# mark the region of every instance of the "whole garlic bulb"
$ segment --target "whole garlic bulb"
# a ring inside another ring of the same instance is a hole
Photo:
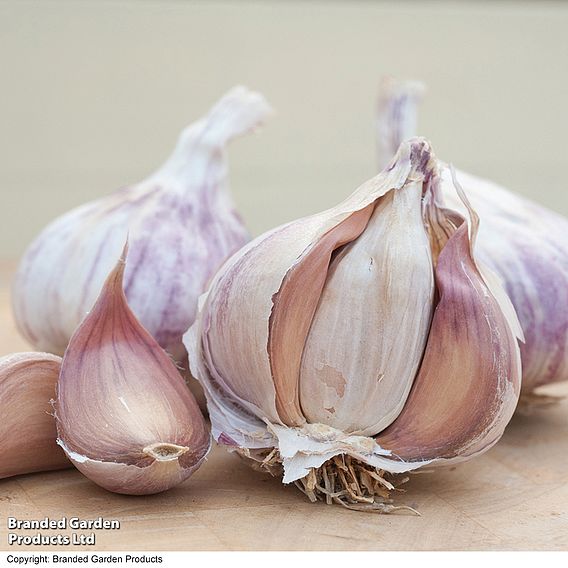
[[[51,402],[56,393],[56,385],[61,366],[61,359],[50,353],[14,353],[0,358],[0,479],[21,474],[72,467],[63,452],[56,444],[57,435]]]
[[[63,353],[74,331],[93,304],[106,277],[119,255],[128,233],[130,244],[130,255],[125,280],[125,289],[129,304],[144,326],[164,348],[182,361],[183,357],[182,335],[194,320],[198,297],[215,271],[224,260],[250,239],[228,193],[226,146],[231,139],[254,129],[265,119],[270,110],[262,95],[238,86],[227,93],[205,117],[187,127],[181,134],[175,150],[166,163],[147,179],[71,211],[51,223],[30,246],[22,258],[13,287],[13,307],[16,321],[22,334],[35,348],[57,354]]]
[[[95,304],[71,338],[62,363],[55,405],[58,442],[74,465],[87,477],[107,490],[123,494],[144,495],[164,491],[184,481],[201,465],[210,447],[210,434],[196,402],[172,360],[136,318],[128,306],[123,290],[123,279],[127,251],[126,246],[122,257],[109,275]]]
[[[457,176],[469,200],[481,219],[477,249],[478,257],[500,276],[518,315],[526,340],[521,346],[523,373],[522,390],[527,393],[542,385],[568,380],[568,219],[496,184],[458,170]],[[385,78],[381,85],[377,126],[377,134],[380,168],[384,167],[391,159],[402,141],[416,135],[417,111],[424,89],[419,83]],[[463,203],[456,198],[451,177],[447,169],[442,174],[441,189],[447,204],[463,213]]]
[[[415,469],[427,464],[453,463],[483,452],[499,439],[515,408],[520,390],[519,325],[511,304],[493,275],[478,265],[472,254],[478,218],[467,205],[467,218],[442,205],[438,164],[427,141],[414,139],[402,145],[390,166],[336,207],[270,231],[247,245],[225,263],[201,300],[198,318],[185,337],[193,375],[201,381],[206,394],[215,440],[270,469],[283,467],[284,483],[297,482],[312,499],[322,495],[352,507],[367,506],[385,511],[384,491],[392,486],[385,476]]]

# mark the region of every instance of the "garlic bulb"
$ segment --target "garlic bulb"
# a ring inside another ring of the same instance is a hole
[[[196,402],[171,359],[139,322],[129,308],[123,290],[123,278],[127,250],[106,280],[101,293],[93,308],[72,337],[63,359],[55,408],[59,443],[75,466],[91,480],[108,490],[120,493],[141,495],[161,492],[184,481],[200,466],[210,448],[210,435]]]
[[[270,231],[243,248],[225,263],[200,301],[200,314],[184,339],[193,372],[205,389],[215,439],[272,471],[283,468],[283,483],[296,482],[313,499],[324,495],[347,506],[390,510],[384,492],[392,486],[387,475],[406,472],[428,464],[445,464],[463,460],[486,450],[499,439],[516,406],[520,389],[519,326],[513,309],[495,277],[476,263],[473,253],[478,218],[466,203],[467,218],[442,205],[438,164],[427,141],[416,138],[402,145],[390,166],[336,207]]]
[[[499,275],[516,310],[525,336],[525,342],[521,347],[523,370],[522,392],[527,393],[544,384],[568,380],[568,220],[549,210],[493,183],[460,171],[456,174],[465,192],[481,219],[477,251],[478,257]],[[416,135],[417,109],[423,89],[416,82],[399,82],[393,79],[385,79],[382,84],[379,106],[377,134],[380,166],[384,167],[391,159],[401,141]],[[442,175],[441,186],[445,201],[452,207],[463,213],[463,204],[456,198],[451,177],[446,169]]]
[[[182,132],[174,152],[164,165],[147,179],[71,211],[51,223],[30,246],[22,259],[13,287],[13,305],[16,322],[22,334],[35,348],[58,354],[63,353],[74,331],[93,304],[105,278],[118,257],[128,233],[131,251],[125,278],[125,289],[129,304],[143,325],[161,345],[181,361],[185,358],[181,338],[194,319],[199,295],[212,275],[224,260],[248,241],[249,237],[228,193],[226,146],[231,139],[256,128],[268,114],[269,108],[262,95],[238,86],[225,95],[206,116],[188,127]]]
[[[66,468],[72,466],[56,443],[56,434],[55,421],[52,415],[51,401],[55,395],[57,380],[61,365],[61,359],[54,355],[43,353],[17,353],[0,358],[0,461],[0,479],[21,474]]]

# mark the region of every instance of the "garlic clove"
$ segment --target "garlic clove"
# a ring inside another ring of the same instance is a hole
[[[279,290],[274,296],[274,307],[270,320],[268,352],[271,365],[271,371],[276,390],[276,405],[279,416],[284,423],[290,425],[300,425],[305,422],[300,406],[298,380],[301,370],[301,361],[306,339],[321,296],[329,263],[333,252],[361,234],[370,218],[372,207],[368,206],[354,213],[326,233],[298,264],[287,273]]]
[[[126,247],[122,257],[108,276],[98,300],[71,339],[63,360],[55,408],[59,443],[75,466],[95,483],[111,491],[129,494],[148,494],[163,491],[188,478],[204,459],[210,447],[209,432],[195,400],[185,384],[174,363],[136,318],[128,306],[123,289],[126,254]]]
[[[13,285],[13,305],[16,322],[23,336],[38,349],[62,355],[75,330],[94,303],[107,275],[114,265],[128,233],[130,245],[129,263],[125,275],[125,291],[130,306],[142,324],[164,348],[184,364],[185,350],[181,342],[182,335],[194,320],[198,297],[211,277],[224,260],[248,241],[249,236],[229,194],[226,147],[230,140],[257,128],[271,111],[263,96],[243,87],[231,89],[202,119],[184,129],[171,156],[162,167],[145,180],[75,209],[52,222],[34,241],[23,256]]]
[[[56,443],[57,433],[52,412],[51,401],[55,395],[57,380],[61,365],[61,359],[54,355],[43,353],[17,353],[0,358],[0,406],[2,419],[0,423],[0,479],[21,474],[66,468],[72,466]]]
[[[503,280],[507,292],[517,311],[524,331],[525,341],[521,346],[521,357],[523,364],[523,393],[529,393],[539,386],[568,380],[568,237],[568,220],[493,183],[459,171],[458,175],[466,193],[479,213],[481,221],[477,255]],[[452,196],[444,194],[446,202],[452,207],[462,211]],[[443,188],[452,182],[450,177],[446,173],[443,177]]]
[[[357,432],[367,435],[381,431],[397,417],[405,403],[423,354],[430,324],[434,290],[432,261],[429,243],[422,217],[422,183],[412,182],[401,191],[391,192],[379,200],[363,233],[355,240],[338,250],[329,266],[328,275],[304,349],[301,372],[301,405],[310,423],[326,423],[345,432]]]
[[[471,235],[465,219],[449,238],[440,253],[435,270],[438,298],[423,360],[403,410],[392,425],[376,437],[377,443],[404,461],[431,460],[462,460],[488,448],[500,438],[517,405],[521,382],[521,363],[517,337],[522,334],[516,315],[509,305],[503,310],[502,303],[508,301],[501,291],[494,293],[479,269],[474,258],[473,245],[478,229],[478,216],[469,207]],[[492,281],[493,289],[499,285]]]
[[[521,346],[523,373],[522,390],[527,395],[537,387],[555,382],[568,380],[568,238],[568,220],[558,214],[491,182],[459,170],[457,175],[469,200],[481,218],[476,255],[500,277],[517,313],[524,332],[525,341]],[[377,124],[377,136],[380,168],[387,166],[402,140],[416,135],[417,112],[423,87],[415,82],[387,79],[381,86]],[[441,191],[448,206],[466,216],[467,212],[461,199],[455,194],[449,169],[444,168],[441,173]]]

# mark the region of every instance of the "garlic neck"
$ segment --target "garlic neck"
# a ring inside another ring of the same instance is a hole
[[[151,182],[162,186],[168,190],[184,196],[207,194],[227,193],[226,185],[227,169],[224,146],[212,143],[208,138],[205,127],[199,122],[183,131],[173,152],[163,165],[151,177]]]

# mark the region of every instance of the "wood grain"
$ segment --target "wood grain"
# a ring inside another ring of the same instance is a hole
[[[499,444],[482,457],[445,471],[413,475],[399,501],[417,508],[423,516],[418,517],[401,513],[385,516],[354,512],[320,503],[311,505],[294,487],[285,487],[276,479],[252,471],[237,457],[215,448],[203,467],[187,482],[164,494],[148,497],[130,497],[111,494],[96,486],[75,470],[29,475],[0,481],[0,550],[17,551],[26,547],[8,546],[6,518],[31,519],[70,517],[118,519],[122,523],[120,531],[98,531],[96,550],[454,550],[568,550],[568,403],[567,399],[552,407],[534,410],[531,416],[516,415]],[[0,354],[28,349],[25,342],[18,336],[9,309],[10,266],[0,267]],[[556,387],[556,394],[568,394],[568,387]],[[67,546],[64,550],[80,550],[79,546]]]

